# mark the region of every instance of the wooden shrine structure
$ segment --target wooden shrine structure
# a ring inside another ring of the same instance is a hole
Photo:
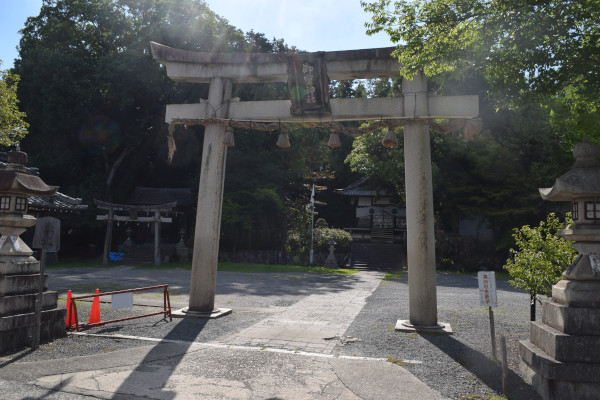
[[[407,246],[409,285],[409,319],[397,321],[397,329],[418,329],[445,330],[445,326],[437,322],[436,273],[430,143],[430,126],[434,126],[436,119],[470,120],[479,115],[478,96],[438,96],[428,92],[427,80],[421,72],[412,79],[402,79],[402,94],[392,98],[368,98],[328,99],[329,80],[342,80],[398,77],[399,64],[391,55],[395,48],[291,54],[227,54],[184,51],[152,42],[151,49],[154,60],[165,66],[168,77],[177,82],[209,83],[208,99],[195,104],[173,104],[167,106],[165,121],[169,124],[205,125],[194,242],[189,307],[180,310],[183,316],[216,317],[229,311],[214,307],[222,201],[227,145],[233,145],[232,128],[247,128],[269,131],[278,130],[285,136],[285,130],[303,126],[326,126],[337,132],[358,134],[384,127],[404,126],[405,168],[407,223]],[[262,83],[267,82],[288,82],[290,100],[241,101],[232,97],[232,83]],[[339,122],[353,120],[375,120],[369,128],[350,130]],[[394,140],[388,140],[386,145],[394,145]]]
[[[154,265],[160,265],[160,227],[161,223],[172,223],[172,218],[163,216],[162,214],[172,211],[177,204],[176,202],[160,205],[125,205],[109,203],[95,199],[93,200],[98,209],[106,210],[108,214],[102,215],[97,215],[97,220],[106,221],[107,224],[103,254],[103,265],[108,264],[109,258],[110,248],[112,240],[113,222],[154,223]],[[149,216],[144,216],[141,214],[149,214]]]

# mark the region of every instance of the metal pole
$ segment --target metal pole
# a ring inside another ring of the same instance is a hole
[[[32,338],[32,349],[36,351],[39,347],[39,345],[41,334],[41,314],[43,297],[44,281],[45,268],[46,258],[46,249],[40,249],[40,271],[39,290],[37,296],[35,311],[35,316],[36,324],[33,331]]]
[[[311,242],[310,255],[310,259],[309,261],[310,265],[313,265],[314,255],[314,199],[311,199],[312,204],[311,221]]]

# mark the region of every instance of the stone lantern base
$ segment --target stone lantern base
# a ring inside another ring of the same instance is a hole
[[[552,301],[542,301],[542,321],[530,322],[530,341],[520,341],[521,368],[528,380],[544,399],[560,400],[567,399],[587,400],[600,399],[600,301],[600,281],[562,280],[553,287]]]
[[[35,306],[39,289],[40,269],[40,262],[30,256],[10,256],[2,255],[0,259],[0,354],[10,351],[16,351],[31,345],[33,332],[36,327]],[[42,306],[40,341],[49,341],[66,335],[65,318],[66,310],[57,308],[58,292],[47,290],[47,275],[45,279]]]

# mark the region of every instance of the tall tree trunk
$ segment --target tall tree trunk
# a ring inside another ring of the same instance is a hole
[[[530,293],[530,321],[535,321],[536,319],[536,295],[532,293]]]
[[[125,147],[121,152],[114,162],[110,165],[108,154],[104,152],[105,163],[105,167],[108,174],[106,181],[106,198],[108,202],[112,202],[112,186],[116,172],[128,154],[132,151],[133,147]]]

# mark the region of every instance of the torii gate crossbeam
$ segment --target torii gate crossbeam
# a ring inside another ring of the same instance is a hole
[[[297,100],[278,100],[243,102],[231,98],[231,83],[291,82],[299,77],[293,75],[293,58],[304,59],[304,80],[320,73],[332,80],[383,78],[397,77],[400,64],[390,56],[394,48],[294,54],[227,54],[194,52],[175,49],[152,42],[151,47],[154,60],[166,66],[168,76],[175,81],[186,82],[210,83],[208,99],[195,104],[168,105],[165,119],[168,124],[178,120],[206,122],[199,191],[189,307],[181,312],[190,316],[218,316],[221,310],[214,308],[214,303],[222,197],[225,167],[226,147],[223,142],[226,120],[264,122],[278,121],[288,123],[321,122],[326,125],[332,121],[383,119],[404,119],[405,167],[407,202],[407,217],[409,292],[409,319],[398,321],[397,330],[426,329],[442,330],[449,327],[437,321],[436,273],[431,166],[428,120],[438,118],[475,118],[479,115],[478,96],[438,96],[428,93],[426,78],[420,73],[411,80],[403,79],[402,95],[396,98],[374,99],[326,99],[326,112],[298,112]]]

